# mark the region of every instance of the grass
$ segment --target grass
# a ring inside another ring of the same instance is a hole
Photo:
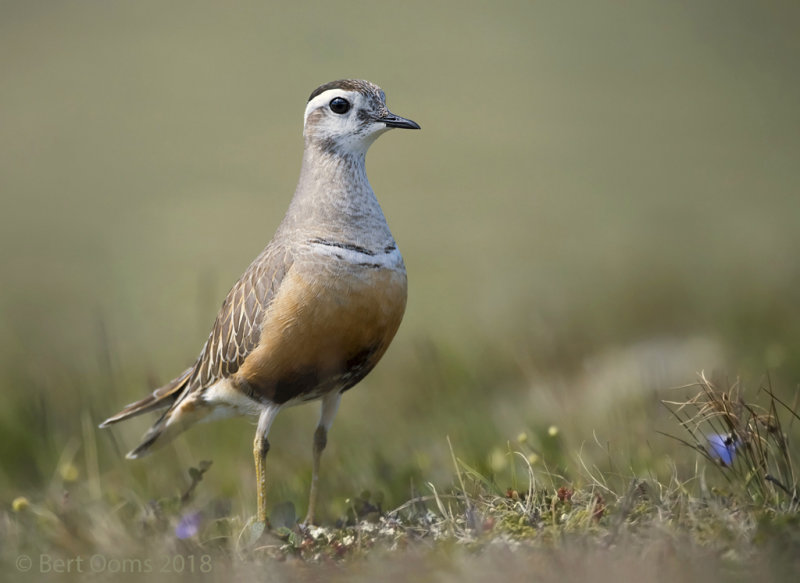
[[[738,382],[721,389],[701,374],[699,394],[684,402],[668,402],[675,407],[673,413],[681,425],[689,434],[691,441],[679,440],[696,451],[708,461],[722,466],[726,471],[722,472],[730,487],[739,488],[755,504],[764,504],[794,510],[800,507],[800,493],[797,488],[796,460],[792,457],[789,445],[790,431],[795,421],[800,419],[797,413],[797,394],[792,407],[775,395],[769,386],[760,389],[769,398],[766,407],[747,402],[741,396]],[[784,429],[782,417],[788,417],[789,428]]]
[[[291,500],[274,505],[268,531],[234,508],[237,503],[208,490],[205,479],[216,471],[211,461],[187,469],[185,484],[172,495],[145,501],[133,489],[119,490],[97,470],[97,453],[91,428],[86,425],[82,463],[73,444],[65,447],[47,492],[15,498],[2,513],[2,569],[7,573],[24,571],[29,556],[33,573],[69,572],[75,579],[89,572],[127,575],[131,580],[180,574],[223,580],[232,576],[245,578],[269,570],[271,580],[370,578],[440,580],[452,577],[474,581],[496,569],[507,577],[527,576],[543,580],[581,580],[592,572],[601,580],[614,580],[615,572],[636,573],[654,580],[706,578],[713,581],[743,580],[754,576],[779,581],[796,572],[800,547],[797,467],[797,411],[764,386],[751,400],[739,384],[720,387],[702,376],[684,401],[664,401],[674,414],[679,457],[696,459],[694,473],[686,476],[674,465],[668,479],[599,467],[578,456],[573,464],[553,447],[546,454],[541,444],[559,437],[555,426],[537,437],[522,433],[498,455],[489,455],[490,474],[465,461],[448,437],[450,483],[419,483],[408,500],[388,508],[382,493],[365,491],[344,500],[344,511],[332,524],[301,526]],[[736,447],[722,450],[708,435],[727,434]],[[550,470],[557,465],[578,467],[569,477]]]

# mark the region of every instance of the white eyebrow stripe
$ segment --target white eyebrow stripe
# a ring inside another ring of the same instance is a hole
[[[333,88],[325,91],[318,95],[307,104],[304,115],[304,125],[309,114],[323,105],[328,103],[336,97],[342,97],[347,99],[352,104],[356,103],[354,97],[357,92],[345,90],[337,88]]]

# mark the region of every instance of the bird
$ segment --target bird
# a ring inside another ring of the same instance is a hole
[[[396,334],[404,314],[407,300],[407,276],[404,261],[366,174],[365,155],[372,142],[390,129],[420,129],[420,124],[389,112],[384,91],[367,80],[341,79],[320,85],[309,95],[304,114],[304,146],[299,180],[287,211],[272,239],[228,292],[207,339],[194,363],[170,382],[100,423],[103,428],[150,411],[164,410],[137,447],[127,454],[128,459],[140,458],[168,442],[195,423],[242,415],[258,416],[253,446],[257,492],[257,521],[268,525],[266,459],[270,446],[267,434],[281,409],[320,399],[320,417],[313,436],[311,481],[305,525],[315,523],[321,455],[344,392],[356,385],[375,367]]]

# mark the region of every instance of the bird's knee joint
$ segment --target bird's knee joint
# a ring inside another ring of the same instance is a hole
[[[323,426],[318,426],[314,434],[314,448],[318,451],[322,451],[326,447],[327,443],[327,431]]]
[[[254,447],[256,453],[262,458],[266,457],[267,454],[270,448],[270,444],[267,438],[266,437],[258,439],[257,437]]]

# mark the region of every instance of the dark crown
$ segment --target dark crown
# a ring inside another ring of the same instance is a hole
[[[366,95],[373,94],[383,94],[379,87],[367,81],[355,79],[341,79],[335,81],[329,82],[320,86],[313,91],[309,97],[308,101],[310,101],[325,91],[333,89],[340,89],[348,91],[355,91]]]

